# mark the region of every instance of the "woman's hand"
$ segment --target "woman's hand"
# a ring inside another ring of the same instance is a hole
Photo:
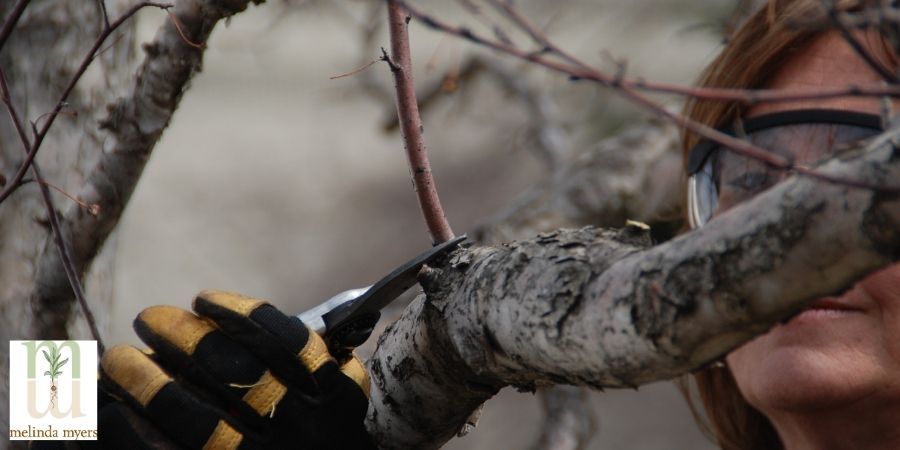
[[[355,357],[339,363],[330,355],[323,340],[297,319],[285,315],[264,301],[226,292],[204,291],[195,298],[192,312],[169,306],[154,306],[143,311],[135,320],[135,330],[152,351],[142,351],[130,346],[118,346],[108,350],[101,360],[101,389],[113,399],[100,407],[98,422],[100,443],[106,448],[127,448],[147,446],[151,448],[278,449],[362,449],[374,447],[363,426],[368,400],[369,380],[361,361]]]

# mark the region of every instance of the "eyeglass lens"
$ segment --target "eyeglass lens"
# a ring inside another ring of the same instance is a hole
[[[770,128],[749,134],[745,138],[755,145],[785,157],[796,165],[810,167],[833,155],[850,148],[859,141],[877,135],[878,130],[850,125],[822,124],[798,124]],[[714,156],[714,179],[718,192],[718,205],[713,215],[720,213],[758,194],[790,175],[789,171],[774,168],[764,163],[733,152],[719,149]]]

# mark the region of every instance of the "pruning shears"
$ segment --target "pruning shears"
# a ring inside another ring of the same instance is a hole
[[[347,290],[296,316],[325,339],[332,354],[339,357],[365,342],[371,334],[380,317],[380,311],[417,282],[417,276],[422,267],[449,253],[458,247],[467,237],[463,235],[440,244],[408,261],[372,285],[367,287]]]

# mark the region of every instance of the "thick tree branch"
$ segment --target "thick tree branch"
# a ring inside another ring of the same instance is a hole
[[[372,404],[367,418],[370,431],[383,448],[435,448],[449,439],[471,411],[506,384],[525,389],[554,384],[573,384],[599,388],[635,386],[672,377],[699,368],[799,310],[812,299],[845,289],[861,277],[900,258],[900,197],[795,176],[762,195],[717,218],[701,229],[650,249],[645,235],[633,227],[616,232],[589,228],[548,233],[530,241],[458,251],[449,261],[420,275],[425,292],[379,340],[379,347],[369,364],[373,378]],[[894,129],[864,152],[820,166],[822,173],[872,180],[879,183],[900,178],[900,152],[894,147],[900,134]]]
[[[391,58],[385,56],[385,60],[390,66],[395,81],[398,115],[412,177],[419,203],[434,244],[444,242],[454,237],[441,205],[427,155],[423,137],[423,127],[419,113],[412,73],[411,55],[408,34],[408,17],[403,7],[396,0],[388,0],[388,21],[391,44]]]
[[[674,209],[680,202],[681,195],[670,187],[680,183],[682,169],[677,128],[673,125],[659,120],[651,120],[633,127],[584,149],[554,169],[552,173],[470,234],[478,243],[493,244],[532,237],[535,233],[565,227],[569,228],[589,226],[621,227],[630,218],[653,224],[654,236],[669,238],[682,223]],[[540,436],[532,450],[585,448],[593,436],[596,421],[586,389],[567,386],[554,386],[538,391],[545,414]]]
[[[2,202],[20,186],[21,181],[35,157],[42,144],[44,139],[60,113],[65,106],[70,95],[92,62],[106,39],[119,27],[140,10],[146,7],[156,7],[166,9],[172,5],[152,2],[141,2],[131,7],[114,22],[106,25],[94,42],[91,48],[82,60],[57,102],[52,111],[45,115],[46,119],[40,130],[35,132],[34,141],[26,155],[26,159],[20,166],[9,185],[0,192],[0,202]],[[9,103],[8,94],[4,94],[4,102]],[[11,16],[10,19],[17,18],[19,16]]]
[[[186,0],[179,2],[172,12],[180,25],[180,32],[173,19],[162,26],[151,43],[144,45],[146,57],[138,71],[135,84],[131,92],[109,107],[109,117],[100,125],[111,134],[110,143],[77,195],[84,203],[100,205],[99,214],[95,215],[73,205],[65,212],[60,230],[65,240],[72,243],[72,256],[81,277],[118,221],[130,197],[154,146],[169,122],[190,80],[200,69],[203,51],[186,41],[182,33],[193,42],[206,42],[215,25],[221,20],[244,10],[250,2],[259,3],[263,0]],[[36,313],[34,336],[60,339],[66,335],[66,323],[71,313],[72,293],[64,274],[62,262],[48,241],[41,256],[31,301]]]

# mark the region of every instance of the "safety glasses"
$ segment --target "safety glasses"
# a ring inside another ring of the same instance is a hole
[[[739,137],[755,145],[780,155],[799,166],[810,166],[842,150],[854,147],[858,142],[882,133],[883,129],[881,117],[877,115],[841,110],[808,109],[773,113],[744,120],[738,127],[718,130],[733,136]],[[786,171],[724,149],[718,144],[705,139],[690,150],[688,164],[688,217],[691,228],[697,228],[706,224],[716,211],[721,212],[760,193],[791,174]]]

